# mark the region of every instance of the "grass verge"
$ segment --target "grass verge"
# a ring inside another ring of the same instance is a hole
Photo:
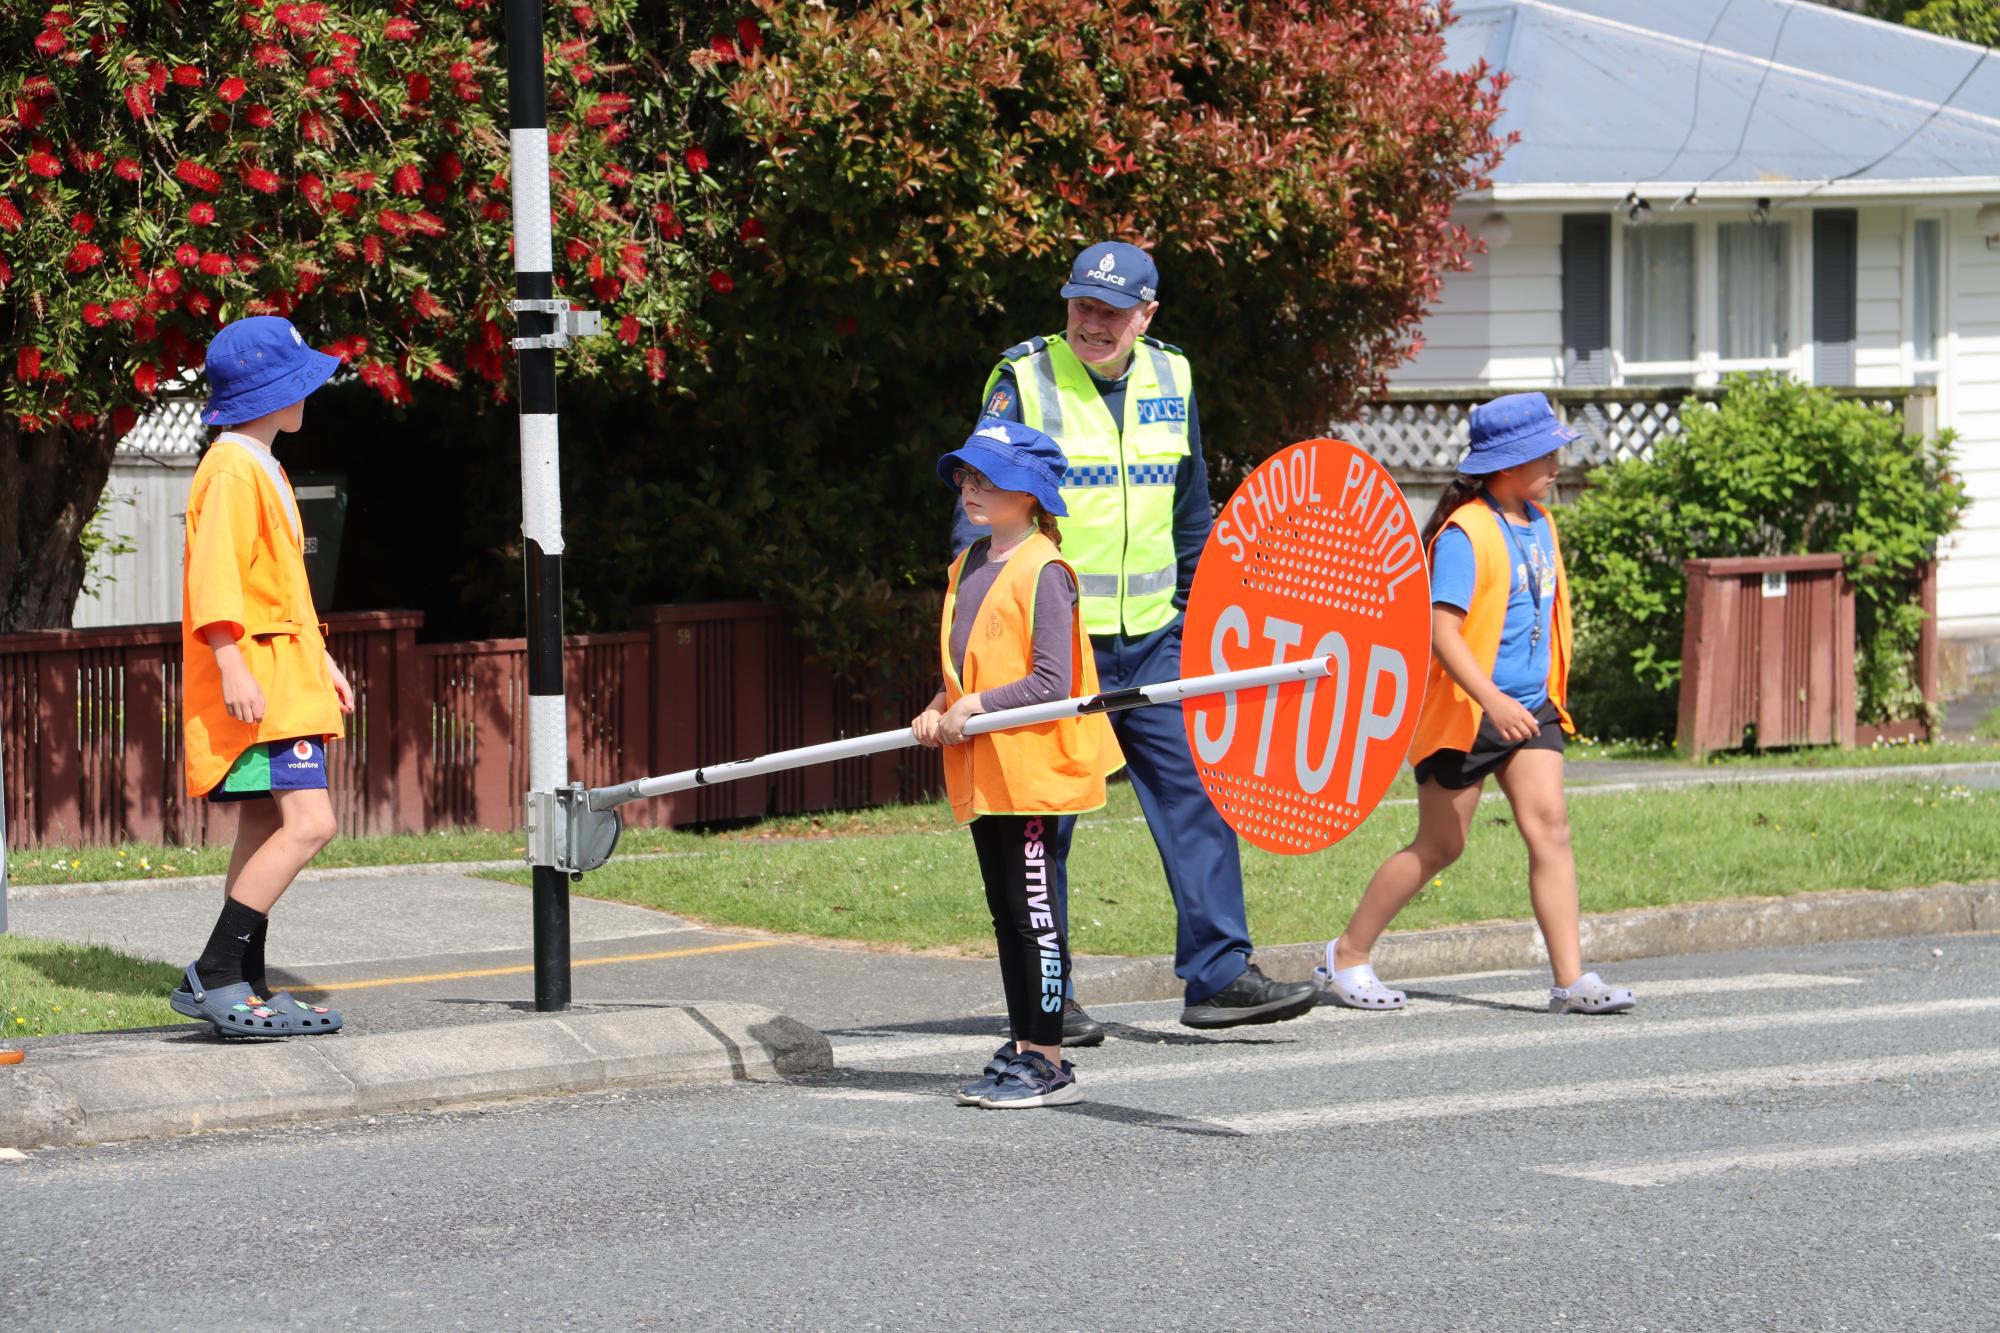
[[[1585,911],[1594,912],[1713,899],[1843,888],[1883,889],[2000,877],[2000,792],[1946,784],[1879,780],[1852,784],[1704,788],[1580,797],[1570,807]],[[647,861],[620,859],[582,881],[580,894],[671,911],[706,923],[906,947],[986,952],[991,933],[970,841],[933,805],[927,830],[788,842],[734,838],[692,839],[695,856]],[[1118,786],[1111,806],[1080,829],[1070,863],[1074,946],[1083,953],[1135,955],[1172,952],[1174,919],[1154,848],[1128,787]],[[1244,848],[1246,894],[1254,937],[1264,945],[1324,938],[1338,931],[1376,865],[1414,831],[1415,811],[1403,805],[1382,810],[1346,841],[1316,857],[1284,858]],[[1527,916],[1526,856],[1503,797],[1488,792],[1465,858],[1425,890],[1398,920],[1401,929]],[[527,875],[506,872],[493,877],[525,884]]]
[[[1851,749],[1823,746],[1711,753],[1698,761],[1691,760],[1671,742],[1609,741],[1574,741],[1567,752],[1571,760],[1653,761],[1680,764],[1694,770],[1746,768],[1762,769],[1781,768],[1819,769],[2000,762],[2000,733],[1989,739],[1933,743],[1921,741],[1884,742]]]
[[[0,1039],[182,1023],[188,1021],[171,1009],[165,997],[177,982],[178,970],[169,965],[145,961],[99,947],[9,935],[0,936]]]

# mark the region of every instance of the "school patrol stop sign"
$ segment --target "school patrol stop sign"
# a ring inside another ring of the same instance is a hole
[[[1375,807],[1405,760],[1420,709],[1429,654],[1430,597],[1426,563],[1401,492],[1385,469],[1364,451],[1340,440],[1316,439],[1286,447],[1257,467],[1221,510],[1202,554],[1187,607],[1182,653],[1184,677],[1322,657],[1330,658],[1325,678],[1184,701],[1184,719],[1198,774],[1216,808],[1241,836],[1273,853],[1300,854],[1323,850],[1353,831]]]

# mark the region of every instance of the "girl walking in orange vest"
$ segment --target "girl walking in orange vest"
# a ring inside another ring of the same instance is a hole
[[[1314,977],[1337,1003],[1368,1010],[1401,1009],[1407,997],[1381,984],[1368,960],[1376,941],[1412,896],[1460,856],[1487,776],[1497,777],[1529,851],[1530,900],[1548,950],[1553,977],[1551,1012],[1602,1014],[1632,1009],[1633,993],[1582,970],[1577,886],[1563,786],[1564,736],[1576,730],[1565,706],[1572,640],[1569,590],[1554,522],[1541,506],[1558,470],[1558,450],[1579,433],[1559,424],[1542,393],[1502,396],[1471,411],[1471,449],[1422,531],[1432,570],[1433,648],[1425,699],[1410,754],[1418,784],[1419,825],[1414,840],[1379,867],[1341,936],[1329,943]]]
[[[343,733],[343,714],[353,711],[353,690],[326,649],[308,582],[296,498],[270,448],[278,435],[300,429],[305,399],[339,367],[339,360],[310,348],[287,319],[258,316],[235,321],[216,335],[205,356],[211,395],[202,420],[222,428],[196,470],[187,507],[183,631],[185,760],[189,796],[239,804],[238,834],[225,880],[225,901],[207,944],[169,1000],[176,1012],[212,1023],[218,1035],[273,1037],[330,1033],[342,1027],[341,1014],[270,990],[264,973],[268,914],[299,872],[335,834],[335,820],[327,789],[325,745]]]
[[[943,767],[954,816],[971,830],[992,918],[1012,1039],[1001,1046],[980,1076],[957,1094],[959,1103],[1002,1110],[1063,1105],[1083,1100],[1072,1065],[1061,1057],[1064,1001],[1071,957],[1053,892],[1063,853],[1056,837],[1056,817],[1095,810],[1106,802],[1106,776],[1122,762],[1111,728],[1103,714],[967,737],[963,727],[977,714],[1099,692],[1094,657],[1082,624],[1075,571],[1060,558],[1056,517],[1067,513],[1059,491],[1066,460],[1054,439],[1018,423],[988,418],[959,449],[938,460],[939,476],[959,492],[968,519],[989,532],[960,554],[950,571],[939,638],[945,686],[912,724],[919,742],[943,749]]]

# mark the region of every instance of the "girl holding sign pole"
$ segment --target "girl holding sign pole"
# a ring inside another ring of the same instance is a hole
[[[994,927],[1012,1038],[958,1095],[959,1104],[1011,1110],[1072,1104],[1083,1099],[1072,1066],[1061,1054],[1070,953],[1055,895],[1065,851],[1056,820],[1104,806],[1107,775],[1121,764],[1119,748],[1104,714],[967,737],[964,724],[980,713],[1098,693],[1095,658],[1083,626],[1075,571],[1060,557],[1057,517],[1066,513],[1059,487],[1068,462],[1056,442],[1041,431],[1013,422],[987,418],[960,448],[938,460],[939,477],[958,492],[966,517],[987,534],[961,552],[949,571],[939,644],[945,686],[911,725],[919,742],[943,749],[943,768],[953,813],[972,833]]]
[[[1417,892],[1461,855],[1487,776],[1495,776],[1508,799],[1529,853],[1529,896],[1548,951],[1553,976],[1551,1012],[1605,1014],[1632,1009],[1634,994],[1582,969],[1577,885],[1563,785],[1564,735],[1575,730],[1565,706],[1572,641],[1569,590],[1554,523],[1540,504],[1553,485],[1560,448],[1579,434],[1559,423],[1543,394],[1527,393],[1502,397],[1472,409],[1469,452],[1422,531],[1432,573],[1432,653],[1427,690],[1410,753],[1419,787],[1416,837],[1377,869],[1343,933],[1328,944],[1314,980],[1339,1004],[1369,1010],[1403,1009],[1407,997],[1379,981],[1369,955],[1384,930]]]

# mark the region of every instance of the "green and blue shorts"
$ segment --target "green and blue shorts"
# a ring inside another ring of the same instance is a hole
[[[267,797],[277,792],[327,788],[326,754],[322,738],[308,737],[252,744],[239,755],[222,781],[207,797],[212,802],[235,802]]]

